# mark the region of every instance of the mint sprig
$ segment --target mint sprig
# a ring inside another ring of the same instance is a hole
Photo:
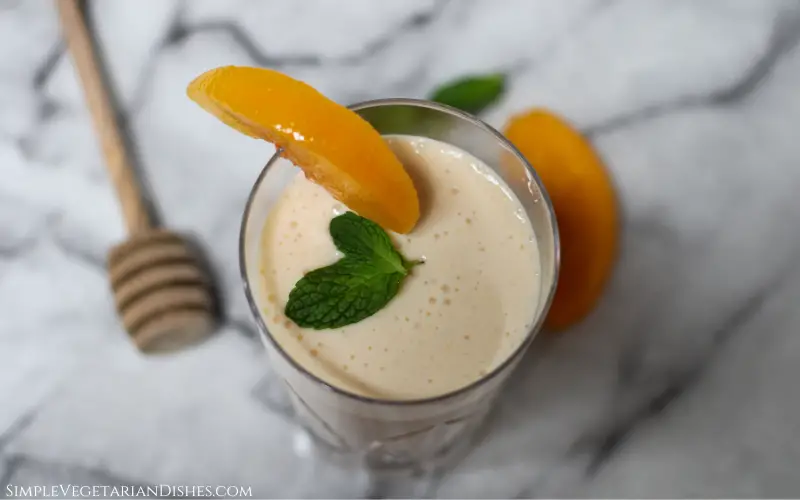
[[[408,261],[395,249],[387,233],[377,224],[352,212],[348,212],[332,219],[329,228],[335,247],[344,254],[343,258],[331,265],[311,271],[298,281],[290,294],[285,310],[285,315],[300,327],[319,329],[337,328],[358,322],[374,314],[385,306],[397,293],[408,272],[421,260]]]
[[[431,95],[430,100],[455,107],[472,114],[478,114],[498,100],[502,95],[505,89],[505,75],[500,73],[490,74],[465,76],[446,83],[435,89]]]

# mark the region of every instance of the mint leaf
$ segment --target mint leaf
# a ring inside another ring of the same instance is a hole
[[[299,326],[314,329],[337,328],[358,322],[372,315],[384,307],[396,294],[406,273],[388,272],[368,262],[345,257],[332,265],[310,272],[297,283],[291,293],[285,311],[286,316]]]
[[[297,282],[290,294],[285,310],[286,316],[301,327],[317,329],[337,328],[358,322],[374,314],[385,306],[397,293],[409,270],[421,261],[407,261],[394,247],[387,233],[377,224],[352,212],[348,212],[332,219],[329,228],[336,247],[344,254],[343,258],[333,264],[310,272]]]
[[[478,114],[499,99],[505,89],[505,75],[499,73],[477,76],[468,76],[446,83],[435,90],[431,96],[430,100],[455,107],[472,114]]]
[[[352,212],[348,212],[332,219],[329,228],[330,233],[337,248],[348,257],[372,261],[381,266],[389,272],[404,272],[403,258],[395,249],[387,233],[377,224]]]

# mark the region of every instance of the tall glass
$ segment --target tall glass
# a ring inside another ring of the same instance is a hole
[[[384,135],[401,134],[431,138],[457,146],[483,161],[505,181],[521,203],[533,227],[539,249],[542,289],[537,303],[530,304],[536,318],[526,338],[512,355],[495,369],[470,385],[440,396],[416,400],[383,400],[349,393],[318,378],[288,356],[269,331],[259,305],[267,303],[264,286],[259,271],[261,232],[268,214],[281,191],[298,172],[297,168],[277,154],[269,160],[256,181],[245,209],[240,236],[240,265],[246,295],[257,322],[273,369],[285,383],[299,420],[323,449],[363,461],[373,468],[406,467],[445,462],[459,448],[456,444],[467,443],[488,413],[500,390],[539,330],[554,293],[559,264],[559,243],[553,208],[535,172],[518,151],[497,131],[475,117],[450,107],[427,101],[407,99],[387,99],[360,103],[350,107]]]

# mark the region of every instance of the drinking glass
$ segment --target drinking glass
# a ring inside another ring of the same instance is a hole
[[[350,107],[383,135],[398,134],[426,137],[454,145],[480,159],[502,178],[521,203],[533,227],[539,250],[541,289],[538,302],[529,304],[535,312],[535,319],[525,339],[508,359],[478,380],[453,392],[417,400],[387,400],[352,394],[317,377],[293,360],[271,335],[259,306],[268,303],[260,272],[261,233],[268,214],[279,195],[299,170],[277,152],[267,163],[255,183],[245,208],[240,235],[240,266],[246,296],[257,323],[273,370],[282,380],[290,397],[299,422],[326,454],[358,460],[375,469],[415,467],[445,462],[457,452],[460,444],[468,443],[490,410],[500,390],[539,330],[554,294],[559,264],[559,239],[552,205],[535,171],[509,141],[497,131],[477,118],[451,107],[428,101],[409,99],[383,99],[360,103]]]

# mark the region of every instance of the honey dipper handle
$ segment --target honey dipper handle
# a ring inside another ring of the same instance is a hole
[[[87,27],[78,0],[56,0],[64,37],[83,86],[86,100],[93,120],[96,133],[100,142],[108,173],[116,191],[129,234],[133,234],[148,229],[151,224],[150,217],[140,191],[140,186],[127,155],[111,101]]]

